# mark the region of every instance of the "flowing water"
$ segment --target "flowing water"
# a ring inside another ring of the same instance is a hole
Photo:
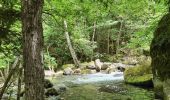
[[[63,100],[154,100],[154,95],[153,91],[148,89],[144,89],[124,84],[123,79],[123,73],[121,72],[114,72],[116,73],[106,74],[98,73],[94,74],[80,75],[62,76],[56,78],[54,79],[53,77],[53,82],[57,88],[57,86],[66,86],[67,88],[68,89],[64,92],[62,92],[61,97],[65,99]]]

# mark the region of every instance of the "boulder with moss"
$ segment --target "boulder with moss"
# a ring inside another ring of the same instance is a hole
[[[153,77],[150,65],[150,61],[147,61],[145,62],[141,65],[135,66],[137,67],[132,67],[126,68],[126,70],[124,72],[124,78],[126,83],[142,87],[153,87],[152,77],[153,79]]]
[[[151,65],[153,70],[154,80],[158,80],[163,82],[163,83],[170,79],[170,26],[170,13],[167,13],[167,14],[163,16],[158,25],[154,33],[154,37],[151,44],[150,50],[152,60],[152,64]],[[163,85],[158,87],[157,88],[158,84],[157,81],[154,81],[154,87],[156,91],[154,92],[156,93],[163,92],[160,94],[166,94],[166,95],[162,95],[163,98],[164,96],[164,100],[169,100],[170,97],[168,95],[170,95],[169,91],[165,88],[169,88],[170,84],[168,85],[161,84]],[[158,93],[157,95],[159,95]]]

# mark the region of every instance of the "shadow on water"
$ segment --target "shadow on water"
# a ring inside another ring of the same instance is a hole
[[[63,84],[67,86],[68,88],[68,90],[67,91],[62,93],[61,96],[63,98],[66,100],[153,100],[154,98],[154,94],[152,90],[148,90],[125,84],[124,85],[123,78],[123,73],[119,72],[115,72],[117,73],[105,74],[99,73],[95,74],[83,75],[62,76],[55,79],[53,79],[54,84]]]

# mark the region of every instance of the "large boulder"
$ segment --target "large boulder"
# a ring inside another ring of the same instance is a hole
[[[163,16],[163,17],[160,21],[154,33],[154,37],[151,44],[150,51],[151,56],[152,60],[152,64],[151,64],[153,71],[154,76],[154,80],[159,80],[163,82],[164,82],[169,79],[170,79],[170,26],[169,28],[170,24],[170,13],[167,13],[167,14]],[[164,92],[162,88],[166,88],[164,87],[168,85],[163,86],[158,86],[161,88],[159,90],[158,87],[155,87],[157,83],[155,81],[154,83],[154,87],[157,88],[155,92],[158,93],[159,91]],[[170,99],[164,98],[165,100],[169,100]],[[163,92],[162,94],[164,94]]]
[[[164,98],[166,100],[170,100],[170,79],[166,80],[163,84],[163,86]]]
[[[95,62],[96,71],[99,72],[100,72],[101,68],[101,66],[104,64],[99,60],[101,59],[96,59]]]
[[[152,72],[150,65],[150,61],[143,63],[143,65],[139,65],[135,67],[131,67],[127,68],[126,69],[124,73],[124,79],[126,83],[142,87],[149,88],[153,87],[153,83],[152,81],[153,77]]]

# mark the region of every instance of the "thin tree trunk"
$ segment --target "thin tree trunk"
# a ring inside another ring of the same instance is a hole
[[[75,52],[72,46],[68,32],[67,25],[67,23],[65,19],[64,21],[65,35],[67,42],[67,44],[68,46],[72,57],[75,65],[76,67],[80,67],[80,65],[79,60],[78,60]]]
[[[119,51],[120,47],[120,41],[122,33],[123,21],[121,21],[120,24],[120,28],[117,36],[116,45],[116,54],[118,54],[120,50]]]
[[[44,100],[44,78],[43,59],[43,36],[42,17],[42,12],[43,4],[44,0],[21,0],[22,4],[22,24],[23,42],[23,61],[24,73],[25,91],[25,100]]]
[[[107,52],[109,55],[110,51],[110,31],[109,29],[108,35],[107,39],[108,37],[107,41],[108,39],[107,43],[108,41],[107,45],[108,47],[107,48]]]
[[[96,32],[96,22],[95,20],[93,29],[92,42],[92,46],[94,46],[94,40]],[[91,60],[92,62],[94,55],[94,51],[93,49]]]
[[[8,83],[10,80],[12,76],[16,71],[18,67],[18,64],[20,60],[19,61],[20,57],[17,57],[14,63],[13,64],[8,76],[6,79],[6,80],[1,90],[0,95],[0,100],[1,100],[4,93],[8,85]]]
[[[5,77],[2,71],[3,70],[0,70],[0,74],[3,80],[4,81],[5,81]]]
[[[23,68],[21,64],[20,65],[18,76],[18,87],[17,96],[17,100],[20,100],[21,87],[22,81],[22,74]]]

